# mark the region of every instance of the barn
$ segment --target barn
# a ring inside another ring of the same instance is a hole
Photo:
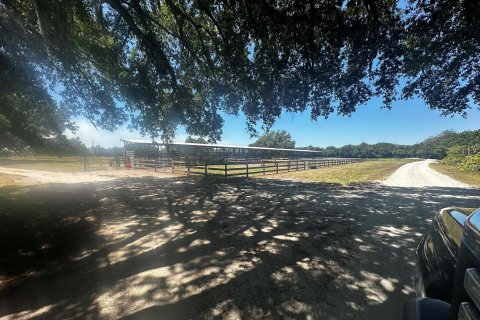
[[[211,164],[230,162],[230,163],[249,162],[257,161],[260,159],[295,159],[316,158],[321,156],[321,151],[298,149],[267,148],[261,147],[251,147],[231,145],[187,143],[165,143],[148,140],[120,139],[124,144],[124,150],[125,162],[132,162],[136,159],[140,160],[163,159],[181,160],[197,162],[199,161]]]

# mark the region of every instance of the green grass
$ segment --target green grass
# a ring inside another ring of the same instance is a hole
[[[320,182],[345,185],[349,185],[359,183],[385,179],[401,166],[405,164],[417,160],[404,160],[389,159],[385,160],[375,160],[337,166],[327,167],[311,170],[299,171],[279,174],[277,177],[283,179],[292,179],[307,182]]]
[[[21,169],[28,169],[61,172],[75,172],[84,171],[85,168],[84,163],[84,158],[79,156],[67,157],[42,156],[42,157],[25,156],[21,157],[13,157],[6,159],[0,160],[0,166],[5,167]],[[86,171],[95,170],[103,170],[108,168],[108,162],[112,157],[87,157]]]
[[[452,178],[462,182],[473,186],[480,187],[480,172],[464,171],[459,171],[457,166],[451,165],[445,165],[438,163],[430,163],[430,167],[437,171],[446,175]]]

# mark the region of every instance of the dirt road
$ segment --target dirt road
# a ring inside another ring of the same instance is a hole
[[[430,226],[432,217],[440,208],[448,206],[480,207],[479,190],[452,186],[418,187],[394,186],[377,183],[351,187],[320,183],[306,183],[268,179],[238,179],[227,183],[181,177],[129,177],[77,184],[50,183],[0,188],[0,319],[302,319],[348,320],[353,319],[401,319],[402,304],[413,295],[413,274],[416,245],[420,237]]]
[[[109,170],[101,171],[79,172],[60,172],[37,170],[33,170],[4,167],[0,167],[0,174],[7,174],[15,176],[19,178],[19,183],[24,185],[39,184],[54,183],[67,184],[86,183],[110,181],[128,177],[133,178],[153,176],[159,177],[166,176],[171,176],[171,175],[159,173],[148,170]]]
[[[389,178],[383,182],[384,185],[398,187],[440,187],[463,188],[470,188],[470,186],[468,185],[453,179],[430,168],[428,165],[436,160],[425,160],[407,164],[401,167],[393,174]]]

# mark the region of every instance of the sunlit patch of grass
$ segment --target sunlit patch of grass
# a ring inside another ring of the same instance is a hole
[[[348,185],[358,183],[380,180],[385,179],[401,166],[407,163],[415,161],[416,160],[396,159],[388,159],[386,160],[374,160],[351,164],[321,168],[317,169],[284,173],[277,175],[272,178],[287,179],[308,182],[322,182],[335,184]]]
[[[446,175],[452,178],[462,182],[473,186],[480,187],[480,172],[470,171],[459,171],[458,166],[450,165],[445,165],[438,163],[430,163],[430,167],[437,171]]]
[[[0,172],[0,187],[1,187],[13,185],[19,184],[18,183],[20,179],[19,177],[14,175],[2,174]]]

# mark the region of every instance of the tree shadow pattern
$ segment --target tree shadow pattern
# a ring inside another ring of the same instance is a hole
[[[401,319],[401,306],[413,292],[413,272],[416,245],[422,234],[426,232],[436,211],[445,206],[478,207],[480,193],[476,189],[432,188],[394,188],[375,184],[347,187],[329,184],[307,183],[267,179],[242,179],[226,182],[185,178],[154,178],[144,177],[110,182],[71,185],[47,184],[38,186],[0,188],[0,318],[11,319],[297,319]]]

